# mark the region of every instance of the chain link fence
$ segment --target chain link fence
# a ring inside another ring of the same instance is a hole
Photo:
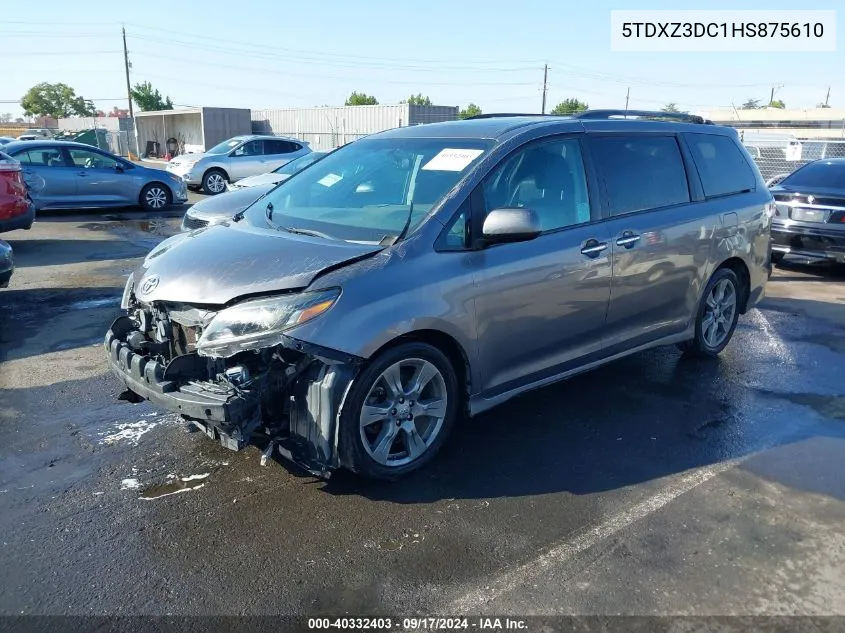
[[[829,158],[845,157],[845,140],[837,139],[801,139],[789,136],[757,134],[743,134],[742,141],[757,165],[766,183],[770,186],[775,184],[800,167],[814,160]]]

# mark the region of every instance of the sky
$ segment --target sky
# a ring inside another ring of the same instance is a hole
[[[347,0],[243,1],[205,0],[118,2],[86,9],[84,4],[62,0],[40,0],[36,11],[24,3],[3,0],[0,12],[0,113],[22,114],[18,101],[31,86],[42,81],[66,83],[103,111],[127,105],[120,27],[125,26],[133,82],[149,81],[178,106],[281,108],[341,105],[353,90],[373,95],[383,104],[394,103],[421,92],[438,105],[478,104],[485,112],[540,112],[544,64],[549,64],[547,108],[573,96],[595,108],[622,108],[630,88],[630,108],[658,109],[671,101],[684,110],[702,111],[739,105],[751,97],[767,103],[772,87],[788,107],[812,107],[824,100],[829,87],[832,107],[845,107],[845,42],[840,39],[836,53],[639,53],[610,51],[610,10],[615,9],[678,9],[682,2],[598,0],[574,3],[548,0],[424,1]],[[838,9],[842,0],[808,0],[800,5],[782,0],[731,2],[715,0],[703,4],[690,1],[686,8],[717,9]]]

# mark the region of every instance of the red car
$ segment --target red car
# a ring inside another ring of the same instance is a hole
[[[0,233],[17,229],[28,229],[32,226],[35,214],[33,205],[24,181],[20,163],[3,152],[0,152]]]

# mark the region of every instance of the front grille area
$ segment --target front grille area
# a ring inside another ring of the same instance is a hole
[[[182,227],[188,230],[193,230],[205,227],[209,223],[205,220],[186,215],[183,220]]]

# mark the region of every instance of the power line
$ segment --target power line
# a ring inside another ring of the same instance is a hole
[[[203,64],[219,68],[228,68],[241,71],[247,71],[292,77],[300,77],[312,79],[324,79],[346,81],[367,81],[368,78],[333,75],[326,75],[310,73],[300,73],[288,71],[216,62],[212,62],[196,59],[185,59],[181,60],[192,65]],[[378,78],[378,82],[387,84],[408,85],[445,86],[485,86],[500,87],[537,85],[535,82],[469,82],[465,81],[453,82],[435,82],[415,80],[399,80]],[[161,55],[145,51],[132,53],[136,57],[148,57],[167,60],[173,62],[175,58],[171,55]]]

